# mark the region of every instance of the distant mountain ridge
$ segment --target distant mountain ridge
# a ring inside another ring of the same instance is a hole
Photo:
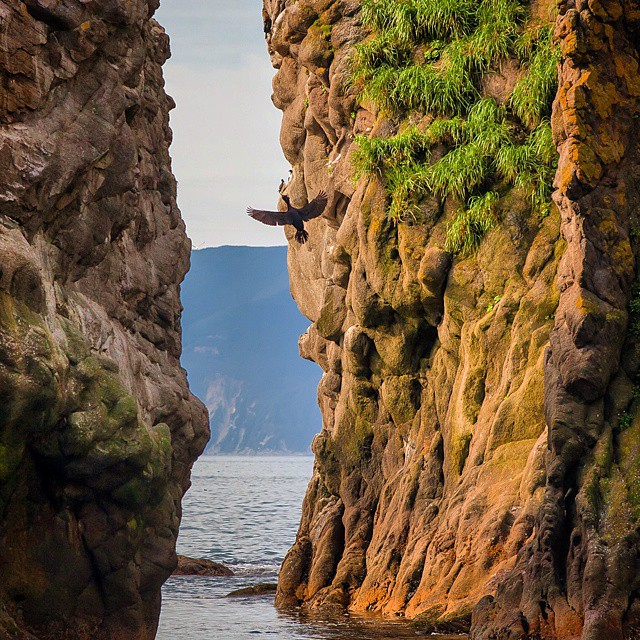
[[[300,358],[297,345],[299,335],[305,331],[309,323],[300,313],[290,294],[286,258],[286,247],[257,247],[226,246],[193,251],[190,270],[182,287],[183,317],[183,346],[182,365],[187,371],[191,388],[205,403],[209,412],[212,434],[208,449],[209,453],[257,453],[308,452],[313,435],[321,430],[321,418],[317,403],[317,387],[321,372],[317,366]]]

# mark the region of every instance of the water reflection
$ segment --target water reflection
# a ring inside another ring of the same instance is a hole
[[[365,617],[316,613],[309,615],[299,611],[279,612],[273,607],[273,595],[232,598],[224,597],[231,591],[254,584],[276,582],[280,563],[294,540],[300,516],[302,499],[312,471],[312,457],[252,458],[211,457],[200,459],[194,470],[192,488],[185,499],[183,525],[178,546],[179,553],[195,557],[205,557],[229,565],[237,574],[229,578],[175,577],[170,579],[163,589],[163,605],[158,640],[247,640],[261,635],[286,640],[376,640],[416,638],[422,634],[406,622],[388,622]]]

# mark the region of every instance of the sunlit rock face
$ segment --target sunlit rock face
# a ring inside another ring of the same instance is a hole
[[[157,2],[144,0],[82,2],[78,0],[13,2],[0,0],[0,605],[0,636],[19,638],[153,639],[160,608],[160,587],[176,565],[175,547],[182,495],[189,485],[190,467],[208,439],[207,411],[190,393],[179,360],[181,350],[179,286],[188,267],[190,247],[176,203],[176,184],[170,168],[168,114],[174,103],[164,94],[161,66],[169,55],[168,37],[152,18]]]
[[[471,254],[450,255],[444,248],[457,203],[427,196],[417,219],[389,220],[384,182],[374,176],[353,181],[354,135],[388,135],[397,131],[398,121],[360,105],[347,83],[353,46],[366,37],[357,0],[267,0],[264,11],[269,51],[276,70],[273,101],[283,112],[281,144],[294,172],[286,191],[298,206],[324,188],[331,198],[325,217],[309,223],[309,244],[289,243],[291,291],[312,325],[299,341],[302,356],[318,362],[324,373],[318,392],[325,427],[314,443],[316,462],[296,542],[282,567],[277,604],[343,608],[416,618],[428,629],[471,630],[474,638],[632,638],[640,617],[638,594],[638,434],[640,422],[634,415],[638,366],[637,330],[628,331],[628,307],[635,277],[638,195],[638,30],[640,15],[631,2],[562,2],[555,30],[562,56],[551,127],[560,157],[553,204],[547,217],[533,216],[517,189],[503,198],[498,223]],[[498,102],[520,67],[516,59],[480,86]],[[554,22],[552,3],[534,2],[529,8],[532,16]]]

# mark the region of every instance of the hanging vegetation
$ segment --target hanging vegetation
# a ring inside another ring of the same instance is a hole
[[[357,46],[352,60],[351,81],[358,88],[361,102],[375,105],[382,113],[400,121],[399,134],[386,138],[358,136],[354,162],[355,176],[378,175],[384,180],[389,196],[388,215],[397,221],[419,214],[419,202],[430,193],[460,202],[460,209],[448,232],[447,249],[454,252],[471,251],[496,221],[495,209],[505,191],[514,186],[525,190],[530,198],[532,210],[544,216],[548,211],[557,158],[549,120],[551,105],[557,86],[558,49],[553,45],[551,27],[530,21],[523,3],[513,0],[363,0],[362,19],[371,29],[370,37]],[[509,57],[521,60],[522,73],[509,98],[502,105],[481,93],[481,78]],[[411,114],[436,116],[427,128],[408,125]],[[434,160],[433,149],[445,149]]]

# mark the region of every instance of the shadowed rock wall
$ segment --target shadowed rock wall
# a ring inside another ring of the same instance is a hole
[[[170,169],[168,113],[173,104],[164,92],[161,66],[169,55],[168,37],[151,17],[158,4],[153,0],[82,2],[77,0],[12,2],[0,1],[0,634],[4,637],[143,639],[154,638],[160,606],[160,587],[174,567],[181,498],[189,483],[190,467],[209,437],[206,410],[190,393],[179,360],[181,350],[179,285],[188,267],[190,247],[176,203],[176,184]]]
[[[266,0],[264,16],[270,55],[275,68],[274,103],[283,111],[282,148],[294,171],[286,191],[299,206],[324,187],[331,197],[326,216],[309,224],[309,244],[290,243],[289,258],[292,293],[313,324],[300,341],[301,354],[323,367],[318,396],[325,423],[315,441],[316,467],[305,501],[297,540],[282,567],[277,602],[281,605],[330,606],[405,615],[432,629],[470,629],[473,608],[474,638],[610,638],[634,637],[637,560],[637,429],[634,408],[638,360],[635,333],[624,342],[636,263],[629,236],[636,218],[637,10],[632,2],[561,3],[557,31],[563,54],[553,127],[560,156],[554,207],[545,219],[534,216],[516,190],[500,202],[499,225],[489,232],[473,255],[453,257],[442,249],[457,203],[432,197],[422,202],[420,218],[395,224],[386,214],[386,194],[380,179],[364,177],[354,184],[350,159],[357,133],[386,136],[397,131],[397,123],[359,105],[347,85],[350,51],[365,37],[357,0]],[[504,65],[482,89],[499,102],[513,81],[513,65]],[[549,16],[549,6],[536,2],[530,8],[532,15]]]

